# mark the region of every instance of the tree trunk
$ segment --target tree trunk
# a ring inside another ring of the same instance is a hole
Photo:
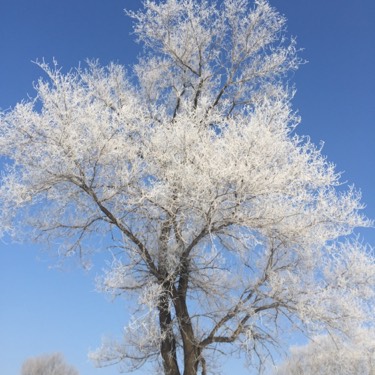
[[[195,338],[190,318],[185,301],[179,301],[178,314],[179,324],[183,342],[184,364],[184,371],[183,375],[196,375],[198,370],[199,358],[199,352]]]
[[[197,375],[198,371],[199,359],[199,353],[197,347],[193,345],[186,345],[184,342],[184,371],[183,375]]]
[[[160,346],[160,350],[163,362],[164,371],[165,375],[180,375],[180,371],[178,365],[176,351],[176,342],[173,330],[171,314],[169,308],[168,298],[165,293],[160,299],[158,308],[159,310],[159,321],[162,337]]]
[[[192,324],[186,302],[186,298],[188,283],[188,268],[185,264],[184,271],[180,277],[178,289],[173,289],[173,301],[175,308],[183,344],[184,366],[184,371],[183,375],[197,375],[200,355],[200,351],[195,336]]]

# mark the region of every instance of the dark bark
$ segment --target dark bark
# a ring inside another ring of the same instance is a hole
[[[176,347],[176,342],[173,330],[172,320],[171,313],[169,310],[169,304],[168,297],[165,293],[160,299],[158,308],[159,312],[159,321],[162,338],[160,346],[160,350],[163,362],[164,371],[165,375],[180,375],[180,372],[177,360]]]
[[[189,278],[189,262],[188,257],[183,257],[181,260],[181,266],[178,287],[173,289],[173,299],[179,326],[180,333],[182,338],[184,362],[184,371],[183,375],[197,375],[200,355],[200,351],[194,332],[186,301]]]
[[[199,349],[195,337],[190,317],[187,308],[186,301],[182,299],[178,298],[175,302],[176,310],[176,314],[178,319],[180,332],[181,334],[183,344],[184,370],[183,375],[196,375],[198,370],[199,360]]]
[[[182,253],[180,259],[180,265],[177,272],[173,275],[169,274],[165,267],[166,258],[169,237],[171,234],[172,227],[174,227],[177,241],[183,243],[178,236],[178,224],[172,220],[167,220],[162,224],[159,239],[159,264],[158,273],[163,278],[164,295],[160,302],[159,314],[161,318],[160,323],[161,332],[168,332],[168,334],[163,340],[161,347],[165,375],[179,374],[179,371],[176,352],[176,342],[172,327],[172,319],[168,304],[171,301],[173,305],[177,321],[182,342],[183,361],[184,367],[183,375],[197,375],[199,366],[202,365],[202,373],[206,372],[205,367],[205,363],[201,356],[201,350],[195,335],[187,304],[187,293],[189,285],[190,261],[190,252],[194,247],[206,234],[205,227],[192,242]],[[177,285],[173,283],[177,280]]]

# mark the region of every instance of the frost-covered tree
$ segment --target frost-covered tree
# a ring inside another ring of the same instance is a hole
[[[118,65],[101,66],[91,61],[86,68],[64,73],[56,66],[41,65],[48,77],[37,82],[37,97],[1,114],[0,149],[7,166],[2,175],[0,194],[2,231],[18,237],[24,235],[49,244],[63,256],[78,254],[85,260],[92,250],[111,249],[113,260],[100,281],[100,289],[134,301],[134,315],[124,332],[124,341],[109,341],[90,356],[100,365],[121,362],[123,370],[132,370],[152,361],[164,375],[208,375],[215,356],[237,352],[248,355],[251,365],[261,366],[277,345],[295,328],[308,333],[331,329],[344,331],[373,319],[375,267],[372,250],[352,236],[354,228],[372,225],[361,213],[360,195],[354,188],[343,186],[333,166],[309,140],[296,134],[298,118],[291,108],[292,91],[288,87],[289,74],[300,64],[294,41],[285,37],[285,19],[266,1],[229,0],[215,1],[174,0],[156,1],[146,0],[142,11],[128,13],[135,21],[135,33],[146,50],[131,75]]]
[[[375,333],[373,329],[358,329],[352,338],[345,337],[324,335],[313,338],[311,342],[304,346],[291,347],[291,356],[286,362],[282,364],[275,374],[280,375],[360,375],[375,375]]]
[[[23,364],[21,370],[21,375],[78,375],[78,371],[73,367],[67,364],[61,354],[56,353],[54,354],[44,355],[27,359]]]

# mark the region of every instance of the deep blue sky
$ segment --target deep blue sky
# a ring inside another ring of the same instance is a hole
[[[289,33],[297,37],[298,45],[305,50],[300,55],[310,62],[301,67],[293,79],[298,91],[293,104],[303,118],[298,133],[310,135],[314,142],[325,141],[324,152],[343,174],[343,179],[353,183],[362,190],[368,216],[375,218],[375,176],[374,172],[375,150],[375,0],[269,0],[288,20]],[[77,367],[81,375],[111,375],[117,373],[116,368],[94,370],[86,358],[87,349],[97,347],[103,334],[119,335],[127,318],[125,302],[121,301],[110,303],[104,296],[94,292],[94,278],[103,266],[99,264],[87,274],[73,265],[65,266],[64,271],[48,268],[56,262],[49,255],[40,253],[35,246],[0,244],[0,374],[17,375],[23,360],[30,356],[57,351],[63,352],[69,362]],[[99,58],[102,63],[113,61],[128,65],[134,62],[139,49],[133,42],[130,22],[123,14],[124,7],[140,8],[139,0],[0,0],[0,109],[7,109],[33,93],[32,82],[37,80],[41,72],[31,61],[43,58],[50,62],[54,56],[65,69],[74,68],[87,58]],[[374,231],[364,231],[367,241],[375,245]],[[248,373],[240,366],[236,372],[239,375]]]

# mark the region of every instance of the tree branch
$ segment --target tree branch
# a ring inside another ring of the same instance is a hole
[[[129,230],[117,219],[111,211],[105,207],[97,196],[93,189],[88,186],[81,178],[71,178],[71,182],[77,185],[91,197],[99,208],[105,215],[110,221],[113,224],[128,238],[137,246],[140,251],[140,254],[142,258],[146,263],[151,273],[158,279],[160,279],[160,276],[158,270],[153,261],[150,254],[144,244]]]

